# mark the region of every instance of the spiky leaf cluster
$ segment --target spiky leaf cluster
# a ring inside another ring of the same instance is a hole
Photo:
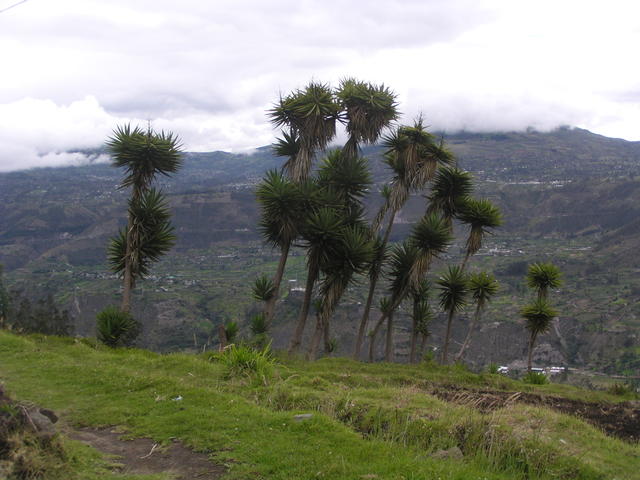
[[[264,274],[255,279],[252,289],[252,294],[253,298],[259,301],[267,302],[272,299],[275,293],[275,286],[272,280]]]
[[[470,227],[470,232],[466,243],[467,255],[474,255],[481,248],[484,235],[491,232],[491,229],[499,227],[502,223],[502,216],[500,210],[487,199],[476,199],[468,197],[462,201],[457,213],[457,218]]]
[[[155,133],[150,128],[145,131],[139,127],[132,128],[129,124],[117,127],[114,133],[107,141],[106,146],[112,158],[112,166],[125,168],[125,176],[121,183],[121,188],[133,187],[141,191],[147,188],[157,174],[168,176],[176,172],[182,164],[182,148],[176,136],[171,133]]]
[[[133,279],[142,278],[148,275],[151,264],[157,261],[175,245],[174,229],[170,222],[170,213],[166,201],[161,193],[153,188],[144,192],[139,199],[130,199],[129,204],[129,213],[130,221],[129,240],[131,244],[131,266]],[[115,273],[123,274],[125,266],[127,234],[126,229],[121,229],[117,237],[113,238],[108,248],[108,257],[111,268]]]
[[[534,263],[529,265],[526,277],[528,287],[538,290],[538,298],[545,299],[550,288],[559,288],[562,284],[562,276],[559,268],[555,265],[551,263]]]
[[[457,311],[465,305],[469,291],[468,281],[467,277],[459,266],[449,266],[446,272],[440,276],[436,282],[440,291],[439,296],[439,303],[441,308],[446,311]]]
[[[479,305],[483,305],[489,301],[499,290],[499,284],[492,274],[485,272],[475,272],[468,275],[468,287],[474,301]]]
[[[526,323],[525,326],[532,334],[537,335],[545,333],[550,329],[551,323],[554,317],[558,316],[558,312],[549,305],[546,299],[539,298],[532,303],[522,308],[520,314],[524,318]]]
[[[453,218],[457,216],[463,206],[465,201],[473,191],[473,184],[471,174],[456,167],[440,167],[437,171],[432,183],[431,191],[428,197],[429,205],[428,209],[430,213],[434,212],[438,212],[450,223]]]

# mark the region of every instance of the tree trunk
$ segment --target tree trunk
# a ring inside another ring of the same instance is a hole
[[[323,332],[324,346],[324,350],[327,355],[331,353],[331,348],[330,327],[329,316],[322,321]]]
[[[452,322],[454,315],[454,311],[450,310],[449,312],[445,337],[442,354],[441,361],[442,364],[445,365],[447,364],[448,350]]]
[[[480,317],[481,313],[482,305],[478,304],[475,311],[474,316],[470,325],[465,339],[458,353],[455,358],[456,363],[462,359],[464,354],[470,343],[472,336]]]
[[[311,302],[312,291],[318,272],[317,265],[311,264],[308,271],[308,275],[305,288],[305,294],[302,307],[299,314],[295,330],[289,346],[288,353],[293,353],[297,351],[301,343]]]
[[[370,336],[369,353],[369,362],[373,362],[374,357],[375,345],[375,341],[378,333],[384,321],[387,317],[387,315],[383,313],[381,317],[378,321],[373,330]]]
[[[274,292],[273,297],[266,302],[265,307],[265,313],[267,324],[270,325],[274,315],[276,303],[280,296],[280,287],[288,257],[290,245],[288,244],[281,248],[281,254],[273,282],[274,286]]]
[[[367,324],[369,319],[370,311],[372,305],[378,278],[381,270],[379,269],[371,275],[369,289],[364,311],[359,326],[353,358],[357,361],[360,356]],[[383,238],[382,248],[386,247],[396,214],[393,210]]]
[[[386,342],[385,351],[385,361],[389,362],[393,362],[393,311],[388,315],[387,324]]]
[[[531,332],[530,340],[529,341],[528,356],[527,369],[528,373],[531,373],[532,369],[532,355],[534,347],[535,340],[536,338],[536,334],[535,332]]]
[[[410,348],[409,363],[415,363],[415,359],[417,339],[418,334],[417,329],[417,320],[414,312],[414,316],[412,320],[412,326],[410,344]],[[415,308],[414,311],[415,313]]]
[[[420,343],[419,353],[419,357],[422,358],[423,358],[424,354],[424,350],[426,345],[427,338],[428,339],[427,335],[423,334],[422,333],[421,345]]]
[[[371,308],[373,301],[374,293],[377,281],[377,273],[371,276],[369,290],[362,318],[361,319],[358,331],[353,358],[355,360],[359,360],[361,354],[362,346],[369,317]]]
[[[218,328],[218,333],[220,345],[219,346],[219,351],[223,351],[227,345],[227,340],[226,331],[224,325],[220,324]],[[194,337],[195,339],[195,335],[194,333]]]
[[[129,313],[131,308],[131,297],[133,285],[132,268],[132,262],[131,260],[133,248],[132,244],[133,238],[133,221],[130,210],[129,212],[128,217],[128,222],[125,240],[125,263],[123,277],[123,290],[122,295],[121,310],[126,313]]]
[[[315,360],[317,355],[318,348],[323,334],[323,323],[320,315],[316,315],[316,327],[313,335],[311,341],[307,357],[308,360]]]

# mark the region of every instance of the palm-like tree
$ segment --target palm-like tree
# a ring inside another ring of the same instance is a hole
[[[393,172],[393,177],[390,187],[382,191],[385,201],[373,221],[372,228],[374,232],[378,231],[383,220],[389,214],[388,222],[381,241],[381,249],[385,250],[395,218],[408,199],[411,191],[419,191],[423,189],[428,181],[432,179],[439,165],[447,165],[453,163],[453,154],[445,148],[442,142],[436,142],[435,137],[425,130],[421,116],[411,126],[401,126],[385,137],[383,144],[386,150],[385,155],[385,161]],[[361,347],[369,317],[374,294],[382,266],[382,262],[373,262],[370,274],[370,281],[369,290],[359,329],[360,333],[357,338],[354,353],[354,359],[359,358]]]
[[[537,290],[538,299],[544,300],[547,298],[548,290],[551,288],[559,288],[562,284],[562,278],[561,273],[558,267],[551,263],[535,263],[530,265],[529,265],[526,277],[527,285],[531,288]]]
[[[330,86],[315,82],[310,82],[304,89],[295,91],[288,95],[280,98],[278,102],[268,112],[272,122],[277,128],[284,127],[289,131],[283,130],[283,138],[278,143],[282,145],[288,144],[287,151],[293,153],[284,166],[292,179],[297,182],[305,181],[310,173],[313,160],[316,151],[325,149],[335,135],[340,106]]]
[[[502,216],[499,209],[486,199],[479,199],[467,198],[462,201],[462,205],[456,217],[470,227],[469,235],[466,242],[466,250],[464,259],[461,267],[464,269],[469,258],[480,250],[484,236],[492,231],[491,229],[499,227],[502,223]]]
[[[433,259],[446,251],[452,238],[446,221],[434,214],[424,216],[414,227],[408,240],[407,247],[415,251],[415,256],[409,271],[408,278],[400,276],[398,285],[391,297],[391,311],[395,311],[409,292],[410,288],[424,279]],[[372,333],[369,351],[369,361],[373,361],[374,344],[376,335],[387,316],[383,312]]]
[[[354,276],[366,272],[374,254],[374,246],[367,228],[363,228],[363,224],[346,225],[340,232],[338,241],[334,245],[326,263],[321,265],[323,277],[319,290],[320,294],[320,307],[318,311],[316,330],[309,351],[309,356],[312,360],[316,357],[320,336],[324,336],[325,353],[330,353],[330,318],[348,285],[353,282]]]
[[[128,224],[125,232],[119,236],[123,238],[125,248],[122,273],[123,277],[123,293],[121,309],[126,312],[130,312],[131,302],[131,292],[135,282],[135,270],[140,271],[142,240],[141,236],[143,232],[136,225],[136,219],[132,216],[143,196],[150,188],[157,174],[169,176],[176,172],[182,164],[182,155],[181,146],[178,138],[171,133],[156,133],[149,127],[146,131],[138,127],[133,128],[129,125],[117,127],[113,134],[106,142],[106,147],[112,158],[112,165],[124,169],[125,175],[120,184],[120,189],[131,188]]]
[[[269,171],[256,190],[257,199],[261,210],[261,216],[259,224],[259,229],[265,241],[280,250],[280,257],[277,269],[272,281],[273,290],[271,295],[265,302],[265,310],[266,320],[269,324],[274,316],[275,304],[279,297],[280,287],[290,248],[299,233],[301,218],[301,209],[304,205],[306,197],[301,187],[284,176],[281,172]]]
[[[360,143],[373,144],[378,140],[381,134],[398,116],[396,96],[391,90],[383,85],[376,85],[366,82],[361,82],[350,77],[341,81],[340,85],[336,92],[336,96],[341,106],[340,122],[345,125],[349,137],[342,150],[346,157],[357,157]]]
[[[330,262],[330,257],[339,241],[339,234],[345,226],[341,213],[336,209],[324,207],[316,211],[308,212],[304,225],[301,231],[302,245],[307,250],[307,277],[303,302],[289,347],[289,353],[296,352],[300,346],[311,304],[313,289],[319,277],[321,266]]]
[[[443,345],[441,361],[443,365],[447,363],[452,321],[456,312],[460,310],[466,303],[466,299],[468,292],[468,283],[467,278],[460,266],[449,266],[448,270],[436,281],[437,285],[440,290],[439,297],[439,303],[441,308],[447,312],[447,326]]]
[[[174,246],[176,239],[170,221],[171,215],[166,201],[161,193],[153,188],[144,192],[137,200],[130,199],[128,212],[129,220],[129,228],[120,230],[118,236],[112,239],[108,249],[108,258],[112,271],[118,274],[124,274],[128,268],[130,279],[130,288],[135,287],[136,280],[148,275],[152,263],[156,262]]]
[[[494,276],[486,272],[470,273],[468,280],[468,287],[476,306],[475,312],[466,337],[458,353],[455,358],[456,362],[461,360],[471,341],[472,335],[476,327],[480,320],[483,311],[486,305],[499,290],[499,285]]]
[[[549,330],[553,318],[558,316],[558,312],[551,307],[544,298],[538,298],[531,304],[524,307],[521,311],[521,316],[525,319],[526,327],[530,331],[530,336],[528,344],[528,371],[531,372],[532,364],[532,356],[534,345],[538,335],[545,333]]]

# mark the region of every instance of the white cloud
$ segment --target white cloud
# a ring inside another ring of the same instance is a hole
[[[311,78],[336,83],[341,77],[352,76],[387,84],[397,91],[407,121],[422,111],[433,128],[478,130],[535,128],[546,129],[562,124],[572,124],[610,135],[638,139],[640,64],[634,61],[640,37],[640,7],[632,2],[558,1],[516,2],[503,0],[428,2],[422,0],[351,2],[342,1],[282,0],[275,1],[223,0],[214,2],[153,0],[99,2],[95,0],[64,0],[53,2],[32,0],[0,15],[0,49],[3,53],[3,84],[0,90],[0,170],[72,161],[62,151],[99,146],[118,123],[152,120],[155,127],[169,129],[180,135],[189,150],[241,150],[269,143],[274,135],[264,113],[278,94],[303,85]]]

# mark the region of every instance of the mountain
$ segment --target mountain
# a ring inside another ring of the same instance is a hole
[[[477,194],[494,200],[504,212],[505,225],[491,238],[471,267],[495,270],[503,289],[490,308],[478,342],[469,350],[470,358],[477,366],[490,361],[508,362],[522,357],[525,347],[518,311],[527,298],[522,279],[528,261],[555,261],[564,271],[565,285],[555,296],[561,313],[561,325],[543,339],[538,358],[621,373],[629,370],[640,361],[640,299],[639,256],[635,254],[640,242],[640,143],[604,137],[581,129],[563,128],[550,132],[459,133],[443,136],[463,168],[470,170],[478,181]],[[283,160],[273,157],[269,147],[261,147],[250,155],[219,152],[186,154],[183,169],[174,177],[162,179],[160,186],[169,196],[179,241],[172,253],[155,268],[151,279],[141,283],[137,293],[136,313],[145,323],[144,345],[161,350],[179,349],[212,341],[218,323],[236,318],[247,332],[246,319],[256,307],[250,299],[249,284],[258,273],[274,271],[275,252],[262,245],[256,228],[258,212],[253,191],[264,171],[281,166]],[[125,193],[117,190],[120,172],[105,164],[95,164],[79,167],[52,168],[0,174],[0,261],[7,271],[7,280],[13,287],[34,292],[49,291],[75,315],[78,334],[92,335],[95,313],[109,303],[117,302],[119,283],[105,268],[106,242],[125,222]],[[337,316],[336,333],[342,339],[339,351],[346,353],[352,340],[353,318],[358,316],[365,288],[360,284],[349,291]],[[368,204],[372,213],[380,203],[378,188],[388,177],[380,146],[366,147],[362,153],[369,158],[377,188],[372,188]],[[415,194],[398,218],[392,239],[400,240],[424,210],[424,197]],[[274,327],[276,345],[284,345],[298,300],[294,289],[284,300],[279,322]],[[296,250],[288,265],[286,279],[291,287],[301,286],[304,278],[304,257]],[[405,354],[406,320],[400,320],[398,359]],[[463,336],[468,316],[463,315],[454,327],[455,338]],[[435,322],[433,344],[438,345],[442,326]],[[456,245],[451,251],[454,257],[462,246]]]

